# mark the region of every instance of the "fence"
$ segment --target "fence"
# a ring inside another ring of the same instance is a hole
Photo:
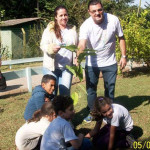
[[[32,75],[35,75],[42,74],[42,67],[27,67],[27,68],[20,70],[14,71],[10,71],[3,73],[4,77],[5,75],[6,81],[15,79],[19,78],[26,77],[27,81],[28,92],[32,92]],[[12,66],[12,65],[17,64],[36,62],[41,62],[43,61],[43,57],[34,57],[36,58],[32,58],[18,59],[14,60],[2,61],[2,65],[8,65],[11,70]],[[127,66],[129,69],[130,72],[132,69],[132,63],[130,60],[127,65]],[[84,69],[85,67],[85,62],[82,62],[81,64]]]
[[[26,77],[27,81],[28,92],[32,92],[32,80],[31,76],[34,75],[42,74],[42,67],[27,67],[27,68],[15,71],[11,71],[5,72],[3,73],[4,77],[5,75],[6,81],[15,79],[20,78]],[[16,64],[20,64],[32,62],[39,62],[43,61],[43,57],[36,57],[34,58],[17,59],[15,60],[2,61],[2,65],[5,66],[3,65],[8,65],[11,70],[12,66],[12,65]]]

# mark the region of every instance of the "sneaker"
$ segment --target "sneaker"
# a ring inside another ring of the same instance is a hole
[[[130,134],[126,136],[126,139],[128,143],[130,146],[130,148],[133,148],[133,144],[135,141],[135,140],[132,134]]]
[[[87,123],[90,123],[92,121],[93,117],[89,114],[86,118],[85,117],[83,121]]]

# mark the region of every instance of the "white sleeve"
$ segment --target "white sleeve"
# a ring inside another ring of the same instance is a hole
[[[117,20],[116,25],[116,33],[118,37],[122,37],[123,35],[123,31],[119,20],[116,16],[116,22]]]
[[[50,54],[54,54],[53,49],[53,44],[54,46],[52,33],[49,32],[48,29],[45,29],[43,33],[40,45],[41,50],[46,53]]]
[[[69,122],[68,125],[67,123],[64,127],[64,136],[65,142],[69,142],[68,141],[79,139],[78,138],[75,134]]]
[[[119,127],[119,121],[120,119],[119,114],[118,116],[115,112],[113,115],[113,118],[111,120],[111,124],[112,126]]]
[[[79,35],[79,40],[85,39],[86,41],[88,38],[88,29],[85,21],[81,26],[80,28]]]

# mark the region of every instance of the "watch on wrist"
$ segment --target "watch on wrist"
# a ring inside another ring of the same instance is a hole
[[[126,58],[126,55],[122,55],[122,58]]]

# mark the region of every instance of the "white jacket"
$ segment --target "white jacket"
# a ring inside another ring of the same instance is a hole
[[[55,69],[55,55],[53,51],[53,45],[57,44],[56,43],[57,38],[56,37],[54,30],[54,23],[53,21],[49,23],[47,27],[44,31],[42,37],[40,45],[40,47],[44,54],[43,63],[43,67],[44,67],[50,70],[50,71],[54,71]],[[73,41],[72,45],[77,45],[78,39],[77,33],[76,31],[76,27],[74,26],[69,25],[68,27],[69,31],[71,31],[72,36],[70,37],[73,37]],[[67,43],[66,44],[67,46]]]

